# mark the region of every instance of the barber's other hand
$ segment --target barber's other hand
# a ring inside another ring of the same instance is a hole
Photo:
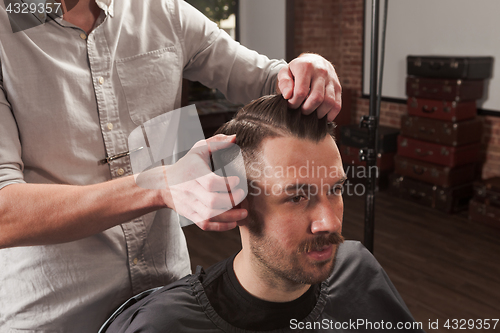
[[[278,88],[284,98],[288,100],[290,107],[295,109],[301,107],[303,114],[309,114],[317,109],[318,119],[327,116],[328,121],[333,121],[341,109],[341,86],[335,70],[332,64],[327,60],[319,55],[306,53],[293,60],[286,66],[281,69],[278,75]]]
[[[219,135],[197,142],[189,152],[175,164],[165,168],[169,186],[165,194],[166,205],[178,213],[194,222],[203,230],[216,231],[224,231],[232,229],[237,226],[237,222],[247,216],[247,210],[233,208],[229,196],[226,180],[233,191],[241,180],[236,176],[224,178],[213,173],[208,166],[210,162],[210,154],[217,150],[229,147],[235,140],[235,136]],[[237,189],[231,193],[235,204],[240,203],[246,195],[243,189]]]

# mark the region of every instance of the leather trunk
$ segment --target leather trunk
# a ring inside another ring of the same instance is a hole
[[[443,79],[427,78],[413,77],[407,77],[406,84],[406,94],[410,97],[416,97],[426,99],[453,101],[464,101],[481,99],[483,97],[484,85],[484,80]]]
[[[398,197],[429,207],[434,208],[447,213],[455,213],[467,209],[469,201],[473,194],[473,185],[472,183],[446,188],[441,187],[411,179],[406,177],[395,174],[390,175],[389,189],[390,193]]]
[[[395,172],[403,176],[407,176],[411,178],[432,184],[444,187],[449,187],[467,183],[473,182],[475,178],[475,164],[469,164],[452,168],[400,156],[396,156],[395,161]]]
[[[487,179],[480,182],[474,183],[474,199],[479,202],[489,205],[500,207],[500,177],[492,177],[494,178]]]
[[[458,147],[449,146],[413,139],[403,136],[399,136],[398,141],[398,154],[402,156],[427,162],[450,167],[455,167],[460,165],[471,164],[477,162],[479,158],[480,143],[466,145]]]
[[[434,100],[413,97],[409,97],[407,101],[408,114],[414,116],[429,118],[452,122],[467,120],[476,117],[477,113],[477,108],[475,100],[459,102],[454,101]]]
[[[419,56],[409,55],[407,58],[407,74],[411,76],[416,76],[453,79],[485,79],[491,77],[493,66],[493,57],[471,57],[453,56]]]
[[[470,201],[469,208],[469,219],[474,222],[488,225],[496,228],[500,228],[500,207],[493,206],[485,204],[474,199]]]
[[[401,125],[401,134],[407,137],[452,146],[460,146],[473,143],[480,142],[482,137],[482,123],[478,118],[460,122],[448,122],[412,116],[402,116]]]
[[[369,141],[369,133],[368,129],[364,128],[360,128],[359,125],[347,125],[349,126],[344,126],[340,129],[341,137],[341,144],[352,147],[359,148],[367,148]],[[389,153],[397,151],[397,138],[399,133],[399,129],[386,126],[379,126],[378,137],[379,146],[378,153]]]
[[[343,163],[351,165],[362,166],[366,166],[366,162],[360,160],[359,154],[360,148],[352,147],[341,144],[339,148]],[[377,166],[380,171],[389,171],[394,169],[394,161],[395,153],[377,153]]]

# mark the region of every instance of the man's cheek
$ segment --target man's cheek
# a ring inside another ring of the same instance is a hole
[[[302,240],[297,236],[293,233],[289,232],[291,231],[293,227],[292,226],[288,226],[288,228],[281,228],[278,230],[274,230],[273,233],[279,237],[275,237],[277,244],[281,244],[282,249],[288,252],[294,252],[298,251],[298,249]]]

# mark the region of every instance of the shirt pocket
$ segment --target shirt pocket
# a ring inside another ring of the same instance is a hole
[[[175,47],[172,46],[131,57],[116,60],[116,66],[118,75],[124,94],[127,106],[131,119],[136,125],[140,125],[148,120],[173,109],[180,88],[181,78],[181,68]]]

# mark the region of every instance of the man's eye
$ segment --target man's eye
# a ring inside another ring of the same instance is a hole
[[[333,188],[332,194],[334,194],[338,195],[342,194],[343,190],[343,184],[337,184],[339,185],[335,185]]]
[[[301,195],[297,196],[295,196],[290,199],[290,201],[294,203],[298,203],[306,199],[305,196]]]

